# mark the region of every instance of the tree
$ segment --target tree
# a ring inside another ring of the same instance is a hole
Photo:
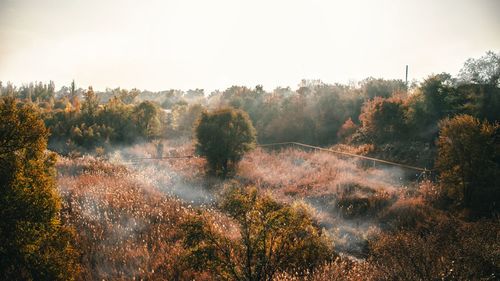
[[[445,194],[459,204],[466,208],[470,208],[475,211],[483,212],[492,211],[500,202],[500,171],[499,165],[500,155],[500,146],[498,137],[500,125],[481,121],[469,115],[459,115],[451,119],[445,119],[440,122],[440,133],[438,141],[438,150],[437,167],[440,172],[440,181]]]
[[[419,89],[423,97],[424,106],[425,110],[425,115],[432,124],[436,124],[442,118],[454,112],[450,106],[449,98],[453,93],[453,89],[452,85],[453,81],[450,74],[446,73],[441,73],[441,74],[429,76],[425,81],[421,84]]]
[[[460,97],[456,94],[456,90],[453,86],[454,80],[449,73],[440,73],[442,74],[432,75],[428,77],[422,82],[417,90],[410,96],[405,101],[408,109],[406,115],[408,124],[411,129],[410,133],[412,138],[422,140],[428,142],[432,142],[437,136],[438,132],[437,123],[443,118],[447,116],[452,116],[461,110],[460,101]]]
[[[185,234],[183,241],[184,246],[188,251],[187,259],[189,264],[200,270],[209,269],[219,278],[225,280],[272,280],[276,273],[283,272],[300,275],[313,272],[318,266],[334,258],[331,241],[325,236],[312,217],[305,206],[301,205],[292,206],[274,201],[270,196],[258,194],[257,189],[252,187],[241,187],[236,185],[230,187],[225,193],[219,206],[236,224],[239,230],[239,235],[237,239],[231,239],[216,229],[206,217],[198,216],[188,218],[181,226]]]
[[[82,112],[84,116],[84,117],[88,123],[95,121],[94,119],[97,115],[99,107],[99,101],[97,96],[94,92],[92,87],[89,87],[87,92],[85,92],[84,96],[84,100],[82,104]]]
[[[402,99],[398,97],[393,97],[385,99],[383,98],[377,97],[372,100],[365,102],[359,118],[361,122],[361,129],[371,142],[380,144],[389,141],[393,141],[405,135],[406,127],[405,117],[406,109]]]
[[[61,202],[55,189],[54,153],[47,153],[46,149],[48,132],[39,116],[29,107],[18,107],[14,99],[6,98],[0,101],[0,204],[0,261],[0,277],[4,280],[73,280],[78,270],[75,251],[71,246],[73,238],[72,230],[62,225],[59,216]]]
[[[171,119],[171,127],[175,134],[179,136],[183,136],[187,137],[192,138],[194,125],[199,118],[204,109],[204,107],[200,104],[192,104],[190,105],[175,105],[172,110]]]
[[[462,82],[489,85],[500,87],[500,53],[496,53],[492,51],[488,51],[486,54],[478,59],[469,58],[464,64],[463,68],[459,71],[459,77]]]
[[[407,86],[406,86],[404,81],[400,80],[393,80],[377,79],[370,77],[365,79],[360,83],[362,94],[366,99],[372,99],[376,97],[380,97],[387,98],[391,96],[397,92],[402,92],[407,90]]]
[[[227,176],[228,172],[233,169],[236,164],[242,158],[243,154],[253,148],[256,140],[255,130],[247,114],[243,111],[230,108],[226,108],[210,112],[203,112],[195,129],[197,141],[196,148],[199,154],[206,157],[211,172],[216,175]]]
[[[108,102],[99,113],[98,119],[101,124],[106,125],[112,128],[112,133],[110,141],[114,143],[125,144],[130,144],[136,139],[137,135],[133,122],[129,122],[132,118],[132,107],[125,104],[116,96],[111,98]]]
[[[158,105],[150,101],[144,101],[135,107],[133,111],[133,115],[139,135],[145,138],[150,139],[158,137],[162,134],[162,120],[163,118],[161,109]]]
[[[358,126],[353,122],[351,118],[348,118],[340,128],[337,133],[337,137],[339,141],[348,143],[352,139],[352,135],[355,133],[358,128]]]
[[[119,90],[118,97],[124,104],[133,104],[138,99],[136,98],[140,95],[141,91],[135,88],[129,91],[122,89],[123,90],[116,89]]]

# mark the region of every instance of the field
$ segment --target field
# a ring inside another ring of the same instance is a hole
[[[0,280],[46,280],[299,281],[500,280],[500,69],[498,0],[433,2],[393,1],[384,5],[370,1],[170,1],[62,1],[46,0],[0,1],[0,244]]]
[[[99,280],[104,279],[121,280],[140,279],[159,280],[187,279],[192,278],[189,271],[184,270],[178,225],[185,216],[195,212],[195,203],[200,209],[200,202],[209,198],[202,186],[196,186],[196,180],[186,177],[186,167],[199,167],[204,162],[198,158],[180,165],[172,165],[167,162],[153,162],[138,166],[126,166],[119,163],[116,157],[109,161],[92,157],[84,157],[75,159],[60,158],[57,165],[58,175],[58,187],[63,199],[62,219],[65,224],[73,226],[76,230],[78,248],[82,254],[82,280]],[[221,228],[229,228],[230,224],[225,217],[208,206],[203,206],[204,213],[215,218]],[[147,149],[137,147],[127,151],[132,155],[138,155],[147,156]]]
[[[107,159],[87,157],[73,159],[60,158],[58,162],[58,186],[64,200],[62,216],[64,222],[76,228],[78,247],[82,253],[82,280],[111,279],[157,279],[182,280],[191,278],[213,280],[210,274],[190,271],[183,259],[184,250],[181,244],[182,234],[177,227],[186,216],[202,212],[205,216],[210,216],[216,227],[229,237],[238,237],[238,231],[231,220],[217,209],[217,202],[225,181],[208,177],[204,170],[204,160],[200,158],[153,159],[133,160],[140,158],[149,158],[155,154],[155,145],[143,144],[116,151]],[[450,220],[444,212],[439,211],[428,204],[433,195],[433,186],[431,182],[407,183],[396,170],[364,169],[354,161],[339,158],[326,152],[307,152],[298,150],[266,151],[258,149],[244,156],[234,179],[248,185],[252,185],[279,201],[289,204],[304,204],[331,237],[339,258],[316,273],[315,280],[330,280],[328,276],[356,280],[356,275],[364,274],[366,279],[374,278],[381,273],[381,267],[371,263],[373,242],[382,243],[384,235],[406,229],[411,230],[417,229],[430,231],[437,225]],[[170,144],[165,156],[191,155],[194,151],[190,145]],[[495,239],[495,233],[490,230],[484,240]],[[278,280],[296,278],[285,274],[277,276]],[[495,250],[498,246],[498,238],[490,247]],[[393,241],[386,240],[388,247],[393,247]]]

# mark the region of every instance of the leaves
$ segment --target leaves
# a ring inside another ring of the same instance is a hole
[[[441,185],[446,195],[452,198],[456,203],[461,204],[465,207],[475,209],[476,211],[487,212],[500,201],[500,187],[497,179],[499,175],[498,159],[499,145],[496,136],[500,128],[499,124],[492,124],[486,121],[482,122],[475,118],[469,115],[459,115],[450,119],[445,119],[440,122],[440,135],[437,143],[439,148],[437,162],[437,166],[440,171],[440,177]]]
[[[227,187],[219,207],[235,221],[239,228],[240,236],[236,239],[230,240],[221,233],[212,228],[210,221],[200,216],[190,218],[182,226],[185,232],[184,244],[190,251],[189,257],[191,261],[195,259],[199,262],[204,262],[204,266],[220,277],[229,275],[234,280],[271,280],[277,272],[289,272],[295,274],[306,274],[333,257],[332,242],[324,236],[305,207],[298,205],[292,206],[277,202],[267,195],[260,195],[254,187],[241,187],[236,184]]]
[[[60,200],[55,190],[54,171],[55,155],[46,152],[47,131],[39,116],[30,107],[18,107],[12,99],[6,98],[0,104],[0,152],[0,207],[0,270],[2,279],[49,280],[70,280],[74,278],[78,270],[78,266],[76,262],[76,254],[71,245],[73,237],[70,229],[61,226],[59,220]]]
[[[247,114],[242,111],[228,108],[210,112],[203,112],[195,129],[197,141],[196,149],[199,154],[206,157],[211,171],[213,174],[225,176],[233,169],[237,162],[241,160],[243,154],[253,148],[256,139],[255,130]]]

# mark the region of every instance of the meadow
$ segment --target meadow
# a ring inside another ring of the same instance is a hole
[[[234,179],[242,184],[253,186],[280,202],[305,205],[331,239],[338,256],[333,262],[326,264],[310,275],[299,277],[289,273],[278,273],[275,280],[382,280],[389,276],[405,276],[410,279],[440,275],[446,278],[473,276],[488,266],[498,268],[498,223],[461,222],[433,206],[436,198],[435,187],[431,181],[414,182],[406,181],[394,170],[361,167],[356,161],[339,158],[330,153],[289,149],[274,151],[258,149],[247,154],[240,163]],[[144,279],[181,280],[218,280],[212,273],[193,270],[183,257],[187,253],[181,244],[183,234],[179,226],[186,217],[200,213],[211,218],[215,227],[232,240],[240,235],[234,222],[216,207],[226,181],[209,177],[203,168],[205,160],[197,157],[180,159],[149,159],[156,154],[155,144],[147,143],[115,151],[106,159],[89,156],[78,158],[59,158],[57,184],[63,200],[62,221],[75,228],[77,246],[81,253],[81,280],[111,279],[116,280]],[[191,155],[194,151],[190,144],[167,143],[166,156]],[[466,258],[459,255],[473,246],[473,255],[469,252]],[[461,226],[457,229],[449,228],[451,224]],[[414,259],[422,263],[415,266]],[[408,251],[417,256],[407,256]],[[417,233],[426,233],[421,238]]]

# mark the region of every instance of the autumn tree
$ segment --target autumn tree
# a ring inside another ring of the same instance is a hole
[[[255,130],[247,114],[243,111],[230,108],[226,108],[210,112],[202,112],[195,131],[197,141],[196,148],[198,153],[206,158],[211,172],[216,175],[227,176],[228,172],[233,169],[242,156],[254,146],[256,141]]]
[[[71,230],[62,225],[59,216],[61,202],[56,192],[54,171],[55,155],[46,151],[48,132],[39,116],[30,107],[18,107],[14,99],[4,98],[0,103],[0,207],[0,263],[0,278],[4,280],[73,280],[78,269],[75,257],[75,252],[71,246],[73,237]]]
[[[356,131],[359,127],[353,122],[351,118],[348,118],[340,128],[337,133],[337,137],[339,141],[344,142],[349,142],[352,137],[352,136]]]
[[[500,145],[498,137],[500,125],[481,121],[469,115],[459,115],[450,119],[445,119],[439,123],[440,133],[438,141],[438,151],[437,166],[440,172],[440,181],[445,194],[461,206],[482,212],[492,211],[500,202],[500,169],[499,165],[500,155]]]
[[[233,185],[225,193],[219,206],[237,225],[239,232],[237,239],[231,239],[219,230],[205,217],[200,216],[190,217],[181,226],[185,234],[183,241],[184,247],[188,250],[187,261],[198,270],[209,270],[222,280],[272,280],[277,273],[284,272],[300,275],[313,272],[318,266],[332,259],[334,255],[332,244],[315,222],[305,206],[296,204],[292,206],[274,201],[270,196],[259,194],[256,188]]]
[[[84,100],[82,104],[82,108],[81,109],[84,116],[86,122],[93,122],[98,112],[99,106],[99,100],[92,87],[89,87],[87,91],[85,92],[84,96]]]
[[[116,89],[117,93],[117,97],[125,104],[134,104],[137,99],[137,98],[140,94],[141,93],[140,90],[134,88],[134,89],[128,91],[124,89]]]
[[[377,143],[382,143],[399,139],[406,134],[406,127],[405,116],[406,108],[402,99],[398,97],[384,98],[377,97],[372,100],[366,102],[363,107],[362,112],[359,118],[361,122],[361,129],[370,142]]]

